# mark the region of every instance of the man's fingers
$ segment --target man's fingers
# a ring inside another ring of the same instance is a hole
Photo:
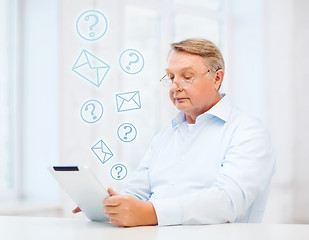
[[[117,196],[115,197],[106,197],[108,198],[104,199],[103,204],[105,207],[115,207],[120,205],[120,200]]]
[[[109,197],[105,198],[103,202],[104,206],[111,206],[115,207],[120,205],[121,201],[121,195],[120,195],[116,192],[115,192],[113,188],[108,188],[108,191],[110,195]]]
[[[75,214],[82,211],[81,210],[79,207],[78,207],[76,207],[72,212]]]
[[[118,214],[119,212],[119,208],[115,207],[109,207],[105,206],[103,209],[104,214],[110,214],[108,215],[114,214]]]
[[[108,194],[109,192],[110,196],[114,196],[119,194],[112,188],[108,188]]]
[[[118,226],[123,226],[119,220],[114,219],[110,219],[110,221],[113,225]]]

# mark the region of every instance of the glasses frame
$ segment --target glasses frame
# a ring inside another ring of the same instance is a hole
[[[166,87],[171,88],[171,87],[174,83],[179,87],[177,88],[183,89],[187,89],[191,87],[194,81],[198,79],[209,72],[213,71],[210,69],[207,70],[207,71],[195,78],[191,80],[183,79],[181,81],[189,83],[190,84],[186,87],[180,86],[178,82],[177,84],[177,81],[172,81],[171,79],[171,83],[168,85],[166,85],[162,82],[168,74],[168,73],[163,76],[160,80],[160,81],[162,85],[162,86]]]

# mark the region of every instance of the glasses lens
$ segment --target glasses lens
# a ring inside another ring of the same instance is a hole
[[[184,80],[186,79],[181,79],[183,80],[180,80],[178,86],[184,89],[189,88],[191,86],[191,82]]]
[[[165,87],[170,87],[172,83],[171,79],[168,78],[164,78],[160,80],[162,85]]]

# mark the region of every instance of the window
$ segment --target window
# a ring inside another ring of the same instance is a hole
[[[10,200],[16,196],[18,184],[16,177],[16,108],[16,84],[15,79],[16,57],[15,59],[16,51],[16,23],[15,19],[16,15],[16,1],[4,0],[0,2],[0,27],[1,31],[0,46],[0,71],[1,75],[0,80],[0,153],[0,195],[2,200]]]
[[[48,187],[53,180],[47,173],[46,167],[58,161],[58,94],[58,83],[57,14],[57,1],[42,2],[38,0],[32,1],[4,0],[0,2],[0,26],[1,30],[0,47],[0,66],[1,70],[0,85],[0,186],[1,202],[17,203],[26,200],[31,204],[35,201],[55,201],[56,189]]]

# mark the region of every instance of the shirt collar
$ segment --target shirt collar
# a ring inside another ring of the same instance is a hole
[[[186,122],[186,117],[184,113],[183,112],[179,112],[172,120],[172,126],[173,128],[177,126],[177,125],[181,123]]]
[[[227,122],[229,117],[232,110],[232,106],[231,102],[227,96],[225,95],[227,94],[221,94],[221,100],[204,114],[209,114],[221,119],[226,122]]]
[[[197,117],[196,121],[199,121],[210,115],[212,115],[226,122],[227,122],[229,117],[232,110],[232,106],[231,102],[227,96],[225,95],[227,94],[221,94],[221,100],[210,109],[206,112]],[[184,113],[183,112],[179,112],[174,118],[172,121],[172,127],[176,127],[177,125],[181,123],[186,122],[186,117]]]

